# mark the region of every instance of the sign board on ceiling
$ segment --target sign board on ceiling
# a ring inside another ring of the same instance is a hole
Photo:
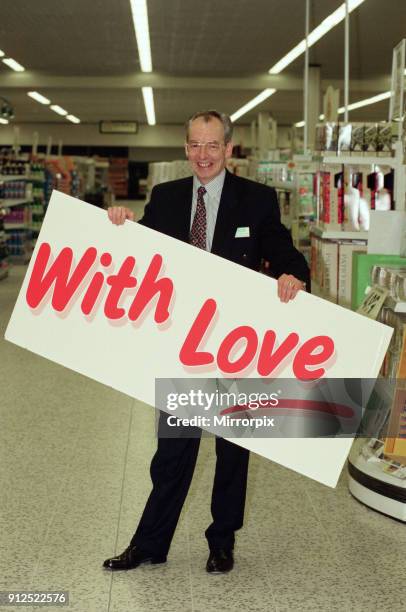
[[[138,131],[138,121],[100,121],[99,125],[99,129],[100,133],[107,134],[136,134]]]

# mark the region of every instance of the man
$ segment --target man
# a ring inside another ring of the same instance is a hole
[[[309,271],[304,258],[293,246],[289,233],[281,223],[279,209],[275,191],[268,187],[231,174],[225,170],[227,161],[232,155],[232,124],[229,117],[216,111],[197,112],[187,123],[185,149],[194,176],[155,186],[140,223],[146,226],[209,251],[236,263],[259,271],[262,258],[270,263],[270,271],[278,280],[278,296],[284,302],[289,302],[309,281]],[[137,529],[128,548],[121,554],[105,561],[103,566],[111,570],[132,569],[145,562],[156,564],[165,562],[182,507],[190,486],[198,453],[200,437],[189,437],[184,431],[184,437],[172,438],[158,437],[158,448],[151,464],[151,475],[153,487]],[[209,573],[224,573],[233,569],[234,532],[242,527],[245,501],[249,451],[217,436],[216,441],[217,461],[211,503],[213,522],[205,532],[210,551],[206,568]],[[128,208],[112,207],[107,213],[114,224],[122,224],[127,219],[134,220],[133,214]],[[165,427],[167,415],[160,413],[160,430]]]

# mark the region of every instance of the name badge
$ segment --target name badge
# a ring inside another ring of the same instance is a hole
[[[249,227],[238,227],[235,234],[235,238],[245,238],[250,237],[250,231]]]

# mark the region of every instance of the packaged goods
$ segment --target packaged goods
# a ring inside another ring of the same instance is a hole
[[[392,142],[393,138],[392,131],[392,123],[381,123],[378,125],[377,138],[377,152],[382,154],[389,155],[392,151]]]
[[[356,310],[363,300],[364,298],[367,287],[371,285],[371,278],[372,268],[377,265],[381,265],[394,266],[398,265],[406,267],[406,258],[394,255],[386,255],[359,253],[355,252],[353,255],[352,266],[352,281],[351,304],[352,310]]]
[[[322,171],[320,177],[320,200],[321,206],[320,219],[325,228],[340,229],[343,222],[344,191],[343,188],[343,171],[341,165],[331,165],[327,171]]]
[[[352,126],[350,151],[356,154],[364,150],[364,124],[358,123],[353,123]]]
[[[352,124],[340,124],[338,128],[338,148],[337,146],[338,153],[345,152],[349,152],[351,149],[352,127]]]
[[[363,175],[358,166],[345,165],[344,170],[344,194],[343,201],[344,205],[343,212],[343,221],[344,229],[348,231],[357,231],[362,230],[367,231],[369,228],[370,218],[368,202],[364,197]]]
[[[324,150],[330,152],[337,153],[338,137],[338,123],[328,122],[325,124],[324,139]]]
[[[339,243],[327,240],[321,240],[321,249],[320,253],[321,261],[321,281],[320,285],[322,290],[323,296],[330,301],[337,303],[338,281],[338,244]]]
[[[352,263],[353,253],[365,253],[367,249],[367,245],[365,241],[352,241],[348,242],[340,242],[338,249],[338,304],[344,307],[351,308],[352,275]]]
[[[364,144],[363,148],[364,152],[369,153],[374,153],[377,151],[378,139],[378,124],[374,123],[365,124],[364,131]]]

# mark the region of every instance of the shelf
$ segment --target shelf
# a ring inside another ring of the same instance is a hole
[[[401,313],[405,314],[406,312],[406,302],[395,300],[392,296],[388,296],[385,301],[384,306],[389,308],[395,312],[396,313]]]
[[[4,230],[26,229],[28,229],[27,225],[23,223],[4,223]]]
[[[294,190],[294,185],[293,183],[283,182],[276,182],[272,184],[269,184],[269,186],[279,190],[292,191]]]
[[[15,206],[32,203],[32,200],[27,200],[26,198],[22,199],[13,199],[9,198],[11,199],[0,199],[0,209],[1,207],[5,208],[9,208]]]
[[[368,240],[368,231],[354,231],[332,230],[326,230],[322,228],[317,226],[310,227],[310,232],[320,237],[325,239],[336,240]]]
[[[28,264],[31,258],[31,255],[24,253],[25,254],[15,255],[9,254],[8,259],[10,263],[19,264]]]
[[[6,182],[22,180],[29,180],[30,178],[30,176],[26,175],[0,175],[0,182]]]
[[[352,156],[348,155],[342,155],[338,156],[323,156],[323,164],[347,164],[362,165],[382,165],[394,167],[397,163],[396,157],[390,157],[366,156],[356,155]]]

